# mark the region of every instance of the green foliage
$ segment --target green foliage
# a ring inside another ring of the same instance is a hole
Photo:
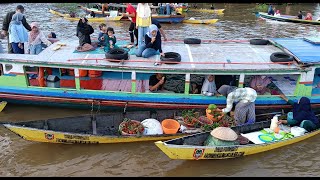
[[[257,4],[255,7],[254,9],[253,7],[253,11],[258,12],[267,12],[268,10],[269,5],[267,4],[263,4],[265,3],[261,4]]]

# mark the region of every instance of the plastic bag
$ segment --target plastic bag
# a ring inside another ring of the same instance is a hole
[[[143,135],[148,135],[163,134],[163,132],[161,124],[158,120],[154,119],[146,119],[141,122],[144,127],[144,130]]]

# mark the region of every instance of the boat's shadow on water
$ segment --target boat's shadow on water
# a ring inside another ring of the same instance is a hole
[[[167,171],[163,176],[297,176],[298,173],[301,176],[319,176],[318,170],[320,157],[318,155],[319,144],[320,140],[316,137],[312,137],[302,142],[278,148],[273,150],[260,153],[232,159],[212,160],[175,160],[181,163],[174,168]]]

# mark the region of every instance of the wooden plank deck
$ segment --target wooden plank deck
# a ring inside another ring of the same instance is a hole
[[[73,53],[78,43],[78,39],[61,40],[61,42],[67,44],[56,51],[52,50],[57,44],[57,42],[47,48],[38,55],[10,54],[0,54],[0,61],[4,59],[22,62],[35,63],[60,64],[77,65],[81,66],[86,65],[93,67],[97,66],[102,67],[117,67],[130,70],[133,68],[137,69],[162,70],[178,70],[194,72],[194,71],[213,70],[219,70],[223,71],[232,70],[249,70],[253,71],[262,70],[299,70],[300,68],[295,64],[288,65],[274,64],[270,61],[270,55],[274,52],[283,51],[273,45],[251,45],[247,42],[238,43],[234,42],[222,43],[204,43],[196,45],[190,45],[178,42],[163,42],[163,52],[177,52],[182,56],[181,64],[169,65],[171,64],[163,64],[155,67],[153,63],[161,57],[157,55],[147,59],[130,55],[130,59],[122,65],[118,63],[110,62],[105,60],[105,54],[99,54]]]

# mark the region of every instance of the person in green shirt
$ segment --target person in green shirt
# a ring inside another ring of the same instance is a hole
[[[107,34],[105,34],[103,35],[105,43],[104,50],[105,52],[109,52],[111,49],[115,48],[119,48],[116,44],[117,40],[116,42],[116,37],[114,35],[114,29],[112,27],[108,27],[107,30]]]

